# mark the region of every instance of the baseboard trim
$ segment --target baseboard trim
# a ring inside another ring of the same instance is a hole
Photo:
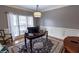
[[[65,41],[61,39],[53,36],[48,36],[48,37],[56,39],[61,41]]]

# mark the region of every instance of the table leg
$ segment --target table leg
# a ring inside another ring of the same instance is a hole
[[[33,52],[32,49],[32,38],[30,41],[30,45],[31,53]]]
[[[27,41],[25,37],[25,46],[27,52]]]
[[[26,38],[25,39],[25,47],[27,47]]]
[[[48,41],[48,31],[46,34],[46,38]]]

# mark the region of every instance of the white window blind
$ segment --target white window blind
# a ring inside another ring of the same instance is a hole
[[[19,26],[20,34],[24,34],[27,29],[27,20],[28,20],[26,16],[24,16],[20,15],[19,18]]]
[[[28,27],[33,27],[34,25],[33,26],[34,21],[33,23],[33,17],[29,16],[28,19]]]
[[[14,37],[24,34],[27,30],[27,27],[31,27],[34,26],[33,23],[33,17],[32,16],[20,15],[15,14],[11,13],[9,13],[8,16],[8,22],[9,30],[12,34],[13,38]]]

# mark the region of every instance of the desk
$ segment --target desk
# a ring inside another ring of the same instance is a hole
[[[45,32],[33,33],[33,36],[26,35],[28,34],[26,32],[25,35],[25,45],[27,48],[26,38],[30,40],[30,44],[31,54],[33,52],[32,49],[32,40],[46,35],[46,39],[48,39],[48,32],[46,30]]]

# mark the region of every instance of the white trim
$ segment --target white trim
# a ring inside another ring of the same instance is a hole
[[[39,10],[43,12],[56,9],[66,7],[70,5],[58,5],[60,6],[53,7],[51,6],[50,8],[46,8],[42,10]],[[20,7],[16,5],[4,5],[6,6],[19,9],[31,12],[33,12],[35,11],[27,8]]]
[[[67,28],[60,27],[50,26],[40,26],[40,28],[44,28],[48,31],[48,35],[54,37],[58,38],[63,40],[65,37],[70,36],[75,36],[79,37],[79,29],[75,29]]]
[[[26,8],[20,7],[16,5],[5,5],[5,6],[14,8],[26,11],[32,12],[34,11]]]
[[[43,9],[42,12],[48,11],[56,9],[66,7],[70,5],[59,5],[59,6],[47,8],[48,9]]]

